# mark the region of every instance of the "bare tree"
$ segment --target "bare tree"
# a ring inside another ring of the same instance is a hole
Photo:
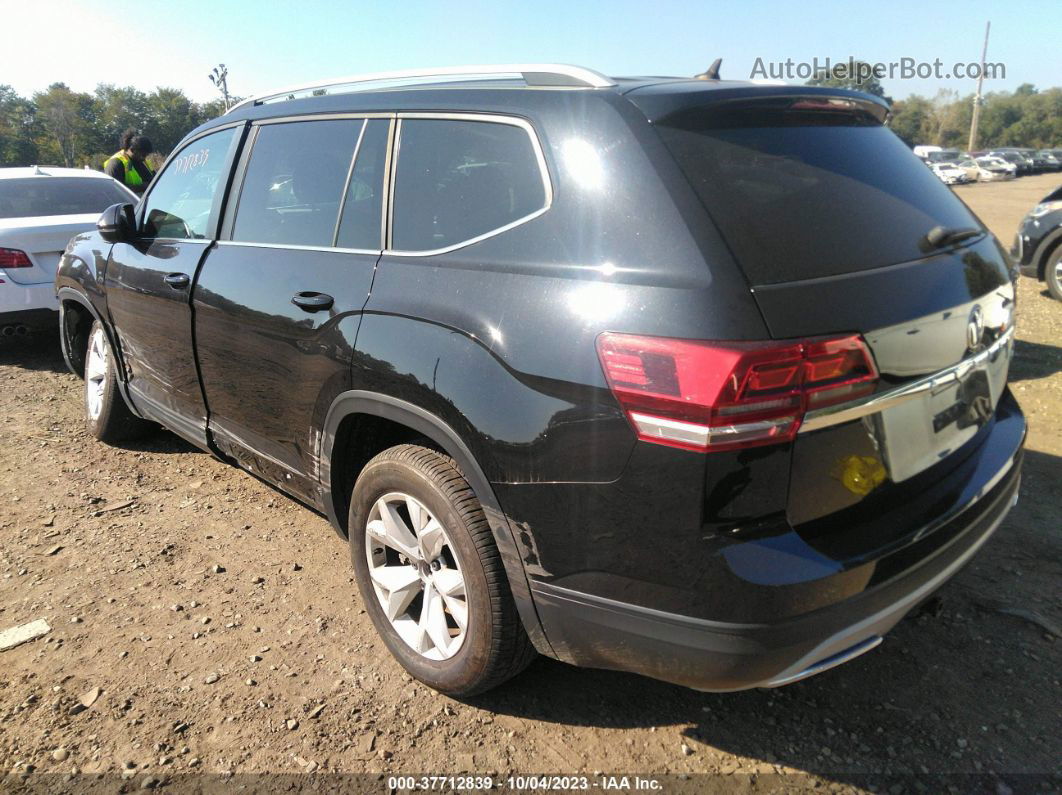
[[[946,132],[955,127],[959,119],[958,109],[958,91],[941,88],[932,101],[932,120],[934,131],[933,142],[937,145],[943,145]]]

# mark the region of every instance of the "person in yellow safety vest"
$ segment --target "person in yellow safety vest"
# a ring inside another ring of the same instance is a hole
[[[126,130],[120,139],[121,149],[109,158],[104,165],[104,172],[123,184],[138,195],[142,195],[153,175],[153,171],[146,161],[146,157],[154,151],[151,141],[145,136],[137,135],[131,130]]]

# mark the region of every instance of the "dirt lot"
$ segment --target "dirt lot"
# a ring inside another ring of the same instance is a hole
[[[1020,504],[975,561],[942,590],[937,608],[902,623],[878,650],[832,672],[781,690],[711,696],[629,675],[572,668],[544,659],[503,689],[464,704],[436,694],[407,678],[377,639],[351,580],[346,547],[320,518],[254,479],[162,433],[126,449],[109,448],[88,438],[82,428],[81,382],[65,371],[54,337],[2,346],[0,356],[0,629],[45,617],[51,634],[0,654],[0,776],[5,784],[73,789],[95,780],[114,788],[123,775],[128,787],[257,781],[261,788],[310,786],[332,773],[711,773],[710,778],[669,779],[670,787],[903,791],[1057,791],[1062,784],[1059,712],[1062,644],[1049,628],[1061,625],[1062,521],[1062,307],[1032,280],[1022,279],[1013,386],[1031,425]],[[958,192],[1008,246],[1019,219],[1062,175],[959,188]],[[387,779],[342,779],[381,792]]]

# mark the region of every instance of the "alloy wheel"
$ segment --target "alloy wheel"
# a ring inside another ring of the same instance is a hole
[[[428,659],[441,661],[453,657],[460,649],[467,633],[469,613],[463,573],[454,548],[442,525],[426,506],[412,496],[399,492],[391,492],[380,497],[373,506],[366,525],[366,553],[372,585],[385,616],[401,639],[411,648]]]
[[[86,395],[86,408],[89,418],[94,421],[99,418],[102,410],[107,374],[109,352],[102,328],[97,327],[90,338],[87,353],[85,367]]]

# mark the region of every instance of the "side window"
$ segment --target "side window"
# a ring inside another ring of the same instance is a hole
[[[237,207],[232,236],[233,241],[292,245],[332,246],[340,204],[355,147],[364,124],[363,119],[289,122],[263,125],[259,128],[251,153]]]
[[[425,119],[402,119],[394,190],[392,248],[402,251],[428,251],[452,246],[493,231],[542,209],[546,203],[546,190],[536,154],[528,132],[520,126],[492,122]]]
[[[227,155],[237,129],[230,128],[203,137],[192,142],[172,158],[146,197],[141,233],[146,237],[192,239],[209,237],[209,220],[226,164]]]
[[[345,196],[337,241],[338,247],[377,250],[381,248],[381,231],[384,170],[390,121],[383,119],[373,119],[368,121],[357,151],[356,160]]]

